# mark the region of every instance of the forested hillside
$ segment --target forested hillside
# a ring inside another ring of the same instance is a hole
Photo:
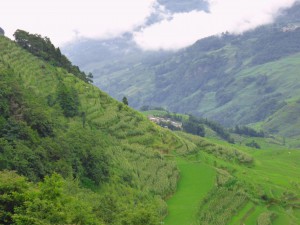
[[[40,56],[34,56],[7,38],[0,37],[0,193],[0,224],[146,224],[157,224],[159,220],[165,216],[167,211],[164,199],[174,192],[179,175],[176,165],[171,161],[164,160],[164,155],[173,150],[184,148],[181,140],[167,131],[150,122],[147,118],[121,103],[113,99],[94,86],[78,78],[63,68],[51,65]]]
[[[299,59],[300,49],[299,41],[300,33],[299,20],[300,4],[296,5],[290,9],[282,12],[274,24],[261,27],[240,35],[232,35],[228,33],[203,39],[188,48],[175,53],[143,53],[127,56],[121,60],[115,59],[109,63],[98,62],[93,60],[82,64],[84,69],[92,70],[95,77],[95,84],[119,100],[126,94],[132,107],[140,108],[145,105],[165,107],[172,112],[189,113],[215,120],[229,127],[246,124],[261,122],[260,126],[269,132],[291,137],[297,137],[300,133],[288,127],[292,122],[287,119],[280,120],[279,117],[290,118],[298,117],[294,113],[298,105],[298,101],[300,97],[298,72],[300,67]],[[283,130],[276,128],[279,122],[285,129]],[[285,111],[284,115],[279,113]]]

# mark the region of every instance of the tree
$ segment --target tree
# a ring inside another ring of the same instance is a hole
[[[62,54],[59,48],[55,48],[51,41],[48,37],[43,37],[37,34],[31,34],[25,31],[21,30],[17,30],[14,34],[15,39],[17,44],[31,53],[36,56],[48,62],[54,66],[62,67],[72,74],[88,83],[92,83],[93,76],[90,72],[87,76],[83,71],[80,71],[79,67],[74,65],[68,60],[66,56]]]
[[[189,120],[184,122],[183,125],[183,130],[189,133],[197,135],[204,137],[205,135],[205,130],[203,125],[198,123],[195,121],[190,117]]]
[[[89,74],[88,72],[87,79],[89,83],[93,83],[93,74],[90,72]]]
[[[251,142],[247,143],[246,142],[246,146],[259,149],[261,148],[259,144],[253,140]]]
[[[130,104],[128,102],[128,100],[126,96],[125,95],[122,100],[122,102],[126,105]]]
[[[15,212],[15,208],[20,206],[24,204],[25,198],[24,193],[27,191],[28,187],[27,183],[25,178],[18,175],[14,172],[3,170],[5,171],[0,171],[0,224],[12,224],[12,216],[13,216]]]
[[[79,198],[75,195],[81,192],[77,183],[72,182],[68,182],[59,175],[55,173],[50,176],[46,176],[43,182],[39,182],[37,186],[31,183],[26,183],[32,187],[28,188],[23,196],[25,196],[20,204],[13,199],[13,203],[17,203],[11,216],[15,225],[22,225],[26,224],[37,225],[64,224],[75,224],[98,225],[102,225],[101,220],[97,218],[93,211],[93,207],[90,207],[90,203],[83,197]],[[12,196],[17,195],[14,191]],[[89,195],[88,191],[83,193]]]
[[[60,105],[63,110],[64,115],[67,117],[73,117],[79,114],[79,106],[80,104],[78,94],[74,88],[68,88],[62,83],[61,83],[58,89],[58,101]]]

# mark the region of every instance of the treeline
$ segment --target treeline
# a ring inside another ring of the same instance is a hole
[[[199,122],[204,124],[211,128],[214,131],[223,139],[230,143],[234,143],[235,142],[233,138],[231,136],[228,130],[225,128],[220,124],[216,122],[208,120],[209,119],[199,118]]]
[[[210,128],[214,131],[223,139],[229,142],[230,143],[235,143],[234,139],[231,137],[230,133],[235,133],[240,135],[244,135],[252,137],[264,137],[267,135],[262,131],[256,131],[255,129],[245,126],[235,126],[235,128],[231,129],[227,129],[225,128],[220,124],[216,122],[209,120],[205,118],[198,118],[192,115],[188,115],[188,119],[187,120],[182,117],[184,116],[179,114],[173,113],[171,113],[164,109],[167,113],[164,117],[172,119],[176,121],[178,121],[182,122],[183,129],[185,132],[197,135],[204,137],[205,135],[205,130],[204,125],[205,125]],[[155,109],[160,110],[160,107]]]
[[[187,121],[183,121],[183,129],[185,132],[204,137],[205,135],[205,129],[203,125],[204,124],[199,123],[198,119],[195,117],[190,115]]]
[[[234,139],[231,136],[227,129],[217,122],[211,121],[205,118],[198,118],[192,115],[188,115],[188,120],[184,120],[181,116],[181,120],[183,123],[183,127],[184,131],[204,137],[205,135],[205,130],[204,125],[205,125],[217,133],[218,136],[230,143],[234,143]],[[174,119],[179,119],[181,115],[175,114],[172,116],[170,116]]]
[[[68,60],[66,56],[62,54],[59,48],[55,48],[48,37],[43,37],[37,34],[31,34],[25,31],[21,30],[17,30],[14,34],[15,40],[20,46],[39,58],[41,58],[54,66],[61,67],[65,69],[70,73],[74,74],[75,76],[88,83],[92,83],[93,76],[91,73],[87,74],[80,70],[78,66],[72,65],[72,63]]]
[[[265,137],[265,133],[262,131],[257,131],[249,127],[245,126],[235,126],[234,130],[233,128],[232,131],[232,132],[237,134],[253,137]]]
[[[234,139],[231,136],[229,131],[220,124],[216,122],[208,120],[209,119],[199,118],[192,115],[185,115],[189,118],[185,119],[183,115],[174,113],[171,113],[165,109],[160,107],[143,106],[140,110],[142,111],[153,110],[158,110],[166,112],[167,113],[161,117],[163,117],[171,119],[175,121],[182,122],[182,127],[185,132],[200,136],[205,137],[205,126],[209,127],[211,129],[215,132],[216,132],[218,136],[230,143],[235,143]],[[163,124],[174,130],[179,130],[175,128],[173,129],[166,124]]]

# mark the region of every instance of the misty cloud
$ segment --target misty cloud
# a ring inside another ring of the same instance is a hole
[[[160,22],[144,28],[140,31],[134,33],[134,39],[139,46],[147,50],[157,50],[159,49],[174,50],[185,47],[192,44],[196,41],[202,38],[228,31],[232,33],[241,33],[247,30],[252,29],[260,25],[271,23],[281,9],[290,7],[298,0],[264,0],[260,1],[242,0],[207,0],[210,6],[209,9],[209,13],[202,11],[193,11],[185,13],[179,13],[173,14],[171,19],[167,19]]]
[[[0,15],[0,24],[5,30],[7,34],[10,38],[16,29],[23,29],[33,33],[38,33],[50,37],[55,44],[61,44],[70,40],[76,37],[97,38],[103,38],[114,37],[128,31],[132,31],[145,23],[147,18],[153,13],[156,0],[132,0],[128,1],[112,0],[33,0],[5,0],[1,2]]]
[[[132,0],[128,1],[116,0],[30,0],[24,1],[20,0],[3,0],[0,9],[0,25],[11,38],[16,29],[21,29],[47,36],[57,45],[61,45],[77,38],[82,38],[105,39],[119,36],[127,32],[133,32],[134,40],[141,48],[154,50],[159,49],[178,49],[192,44],[199,39],[212,35],[227,31],[234,33],[239,33],[263,24],[271,23],[274,19],[280,9],[291,6],[296,0],[263,0],[259,1],[251,0],[206,0],[209,6],[209,12],[195,10],[188,12],[174,13],[158,3],[158,0]],[[190,8],[197,0],[192,0],[188,2]],[[168,2],[169,5],[172,1],[160,0],[160,2]],[[199,5],[204,5],[203,0],[199,0]]]

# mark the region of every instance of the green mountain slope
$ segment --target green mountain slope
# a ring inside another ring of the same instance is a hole
[[[271,116],[276,117],[291,100],[299,98],[299,78],[298,73],[300,66],[299,60],[300,48],[299,41],[300,35],[299,20],[300,4],[296,5],[282,14],[273,25],[264,26],[240,35],[232,35],[225,33],[220,36],[210,37],[200,40],[191,47],[172,54],[163,56],[158,53],[139,53],[140,56],[130,55],[121,59],[115,58],[112,63],[103,63],[92,60],[88,63],[84,63],[83,68],[93,71],[97,85],[117,99],[121,99],[124,95],[128,97],[130,105],[136,108],[146,105],[164,107],[173,112],[190,113],[211,119],[230,127],[237,125],[255,123],[265,121]],[[283,131],[280,135],[297,136],[297,133],[292,134]],[[266,130],[279,132],[275,129],[267,128],[266,124]],[[286,121],[281,121],[283,126],[287,126]],[[295,113],[289,117],[296,117]]]
[[[298,41],[300,30],[284,32],[280,29],[272,31],[266,28],[240,36],[233,36],[225,35],[221,38],[213,37],[200,41],[190,48],[154,65],[147,65],[143,63],[138,63],[132,67],[128,67],[119,71],[103,74],[99,85],[117,98],[126,95],[133,106],[138,107],[145,105],[150,105],[167,107],[171,111],[196,114],[216,120],[228,126],[238,124],[246,124],[263,120],[283,106],[287,99],[299,95],[297,86],[299,62],[298,58],[299,46],[294,46]],[[261,43],[264,38],[268,41],[278,38],[270,45],[274,49],[268,49],[268,45],[262,48]],[[285,39],[283,44],[281,39]]]
[[[137,221],[148,218],[149,224],[153,224],[166,214],[165,203],[161,200],[175,191],[178,175],[178,171],[175,163],[164,159],[163,153],[168,153],[176,149],[184,148],[182,141],[168,131],[161,128],[150,122],[147,118],[121,103],[116,101],[95,87],[77,78],[62,68],[52,66],[17,46],[17,44],[4,37],[0,37],[0,112],[0,170],[14,170],[19,174],[25,176],[31,181],[38,182],[55,172],[68,180],[76,179],[82,188],[90,188],[96,191],[96,198],[100,199],[95,205],[91,206],[89,213],[93,212],[101,222],[111,224],[141,224]],[[53,224],[49,219],[41,218],[42,214],[30,214],[31,208],[19,208],[27,217],[19,220],[24,221],[30,217],[34,224]],[[60,223],[76,223],[71,219],[61,220]],[[91,194],[84,198],[87,202],[95,194]],[[108,209],[113,209],[113,213],[106,214]],[[66,187],[72,183],[67,183],[62,187]],[[1,172],[5,180],[6,175]],[[79,224],[91,224],[83,222]]]

